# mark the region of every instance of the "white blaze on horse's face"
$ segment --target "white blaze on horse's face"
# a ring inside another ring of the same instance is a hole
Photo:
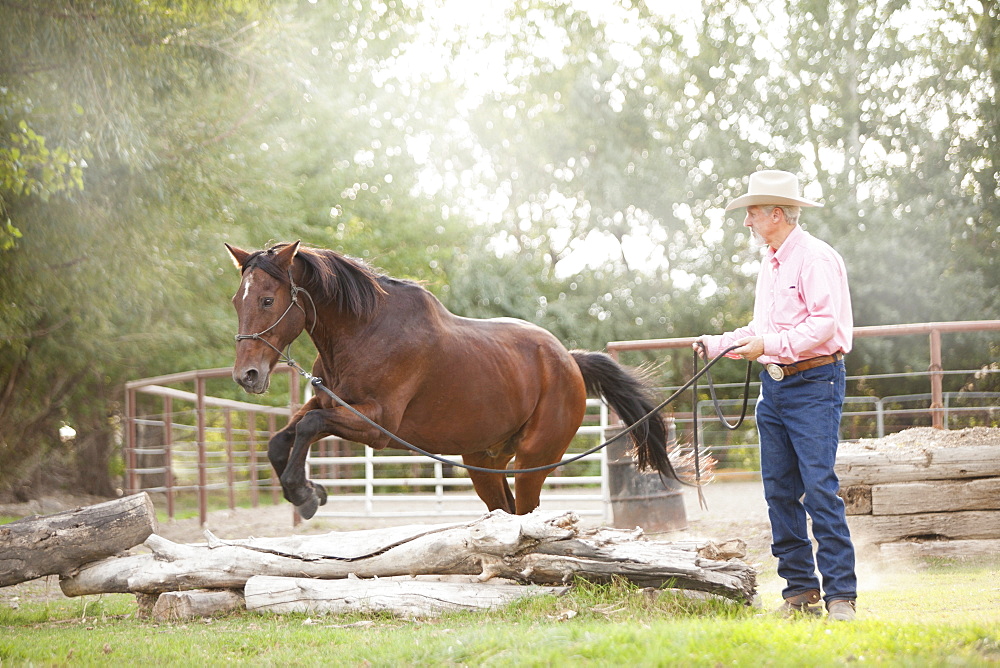
[[[243,301],[246,302],[248,296],[253,282],[253,272],[251,271],[246,274],[244,278],[244,282]]]

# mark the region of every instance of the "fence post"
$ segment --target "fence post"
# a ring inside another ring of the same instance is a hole
[[[269,473],[271,484],[271,489],[272,505],[277,505],[280,501],[280,482],[274,470],[273,466],[269,466]],[[268,442],[273,437],[277,430],[275,417],[273,413],[269,413],[267,418],[268,426]]]
[[[175,510],[174,503],[172,446],[173,444],[173,429],[172,398],[168,396],[163,397],[164,415],[164,462],[166,470],[165,475],[165,488],[167,500],[167,511],[169,519],[173,519]]]
[[[235,488],[234,459],[233,438],[232,417],[230,408],[224,408],[224,425],[225,441],[227,484],[229,508],[236,509]]]
[[[929,370],[931,374],[931,389],[932,399],[931,406],[932,426],[937,429],[944,429],[942,412],[943,406],[942,396],[943,386],[943,375],[941,345],[941,333],[939,329],[932,329],[930,333],[930,356],[931,362]]]
[[[877,438],[883,438],[885,435],[885,429],[884,398],[877,398],[876,403]]]
[[[601,493],[603,508],[603,513],[602,517],[605,522],[609,522],[613,520],[610,487],[608,483],[609,475],[609,468],[607,454],[607,448],[601,448],[600,468],[601,472]],[[606,403],[602,401],[599,408],[600,414],[600,423],[599,442],[603,443],[607,441],[610,428],[610,411]]]
[[[198,483],[199,515],[200,525],[204,527],[207,523],[207,457],[206,450],[207,434],[205,408],[205,380],[200,376],[195,379],[196,387],[197,440],[198,458]]]
[[[246,418],[247,422],[249,461],[250,495],[252,508],[257,508],[259,504],[258,496],[259,492],[258,467],[256,447],[256,412],[249,411]]]
[[[132,494],[138,491],[138,477],[136,472],[137,464],[136,450],[137,444],[136,421],[136,390],[129,387],[126,392],[126,459],[128,470],[126,485],[128,494]]]

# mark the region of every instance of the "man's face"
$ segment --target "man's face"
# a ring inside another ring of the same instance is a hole
[[[775,233],[782,221],[779,213],[780,209],[774,209],[768,213],[765,208],[758,206],[748,206],[744,225],[752,231],[754,238],[760,246],[770,243],[774,239]]]

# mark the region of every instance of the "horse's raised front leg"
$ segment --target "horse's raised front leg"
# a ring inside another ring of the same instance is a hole
[[[307,479],[306,458],[311,444],[330,435],[378,447],[385,447],[384,438],[379,432],[352,413],[341,408],[326,409],[315,408],[304,412],[294,425],[294,433],[290,440],[282,443],[286,454],[283,469],[279,476],[285,498],[294,505],[303,519],[313,518],[318,506],[326,504],[327,494],[324,488]],[[376,421],[382,413],[374,403],[354,407]],[[291,443],[290,451],[285,443]],[[397,425],[393,424],[389,429],[394,429]],[[277,464],[272,461],[277,472]]]
[[[297,425],[307,412],[320,408],[320,404],[317,398],[313,397],[296,412],[285,426],[274,434],[269,441],[268,448],[268,458],[279,480],[286,468],[290,452],[295,441]]]
[[[300,499],[305,502],[312,498],[316,498],[316,503],[312,510],[310,517],[315,513],[316,507],[325,503],[326,493],[323,488],[305,480],[304,463],[304,456],[302,463],[302,476],[295,489],[291,488],[286,484],[288,465],[293,448],[299,435],[299,426],[303,418],[311,412],[320,408],[319,401],[314,397],[299,409],[286,426],[280,430],[270,439],[268,447],[268,458],[282,486],[284,498],[297,506],[296,499]]]

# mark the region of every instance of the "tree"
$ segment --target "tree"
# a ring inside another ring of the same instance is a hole
[[[206,164],[197,157],[225,129],[240,123],[237,109],[223,115],[209,106],[214,96],[253,79],[252,43],[267,32],[254,21],[267,22],[267,4],[235,1],[219,3],[151,3],[114,2],[84,7],[70,1],[42,4],[2,2],[0,77],[0,212],[5,220],[0,275],[0,488],[31,486],[45,469],[83,492],[110,494],[109,464],[122,381],[138,366],[156,367],[143,356],[191,340],[204,321],[175,321],[173,305],[188,302],[200,287],[180,280],[176,269],[188,260],[183,251],[197,245],[198,227],[181,223],[189,215],[207,219],[201,194],[221,184],[198,177]],[[61,422],[71,421],[79,437],[66,445],[56,438]],[[189,105],[172,104],[184,96]]]
[[[995,10],[975,19],[968,8],[942,3],[931,13],[916,13],[909,5],[881,0],[766,3],[752,10],[734,3],[707,2],[693,32],[635,2],[613,16],[631,27],[629,43],[621,45],[612,36],[612,23],[564,4],[518,2],[511,11],[512,42],[506,86],[473,110],[470,123],[491,159],[496,187],[511,199],[495,235],[519,254],[540,253],[552,269],[587,235],[600,234],[621,248],[629,235],[642,234],[663,247],[663,260],[653,277],[649,266],[638,268],[619,258],[600,272],[615,285],[591,295],[590,309],[604,312],[607,331],[628,329],[639,337],[660,334],[653,328],[629,329],[633,305],[618,312],[627,320],[615,322],[602,307],[603,295],[633,292],[639,275],[665,287],[658,301],[680,306],[669,315],[688,334],[729,329],[748,320],[758,262],[738,221],[722,219],[718,208],[745,188],[746,174],[760,166],[798,172],[828,207],[806,213],[803,225],[841,250],[851,273],[857,325],[944,320],[996,315],[992,252],[971,260],[972,239],[982,251],[994,244],[979,212],[988,201],[967,198],[963,191],[981,193],[990,177],[992,164],[980,157],[992,129],[973,114],[995,100],[985,66],[968,67],[988,53]],[[905,368],[926,357],[925,343],[910,339],[878,344],[851,358],[852,370]],[[966,364],[982,359],[982,350],[955,351]],[[962,30],[981,25],[978,40]],[[681,286],[668,278],[687,278]]]

